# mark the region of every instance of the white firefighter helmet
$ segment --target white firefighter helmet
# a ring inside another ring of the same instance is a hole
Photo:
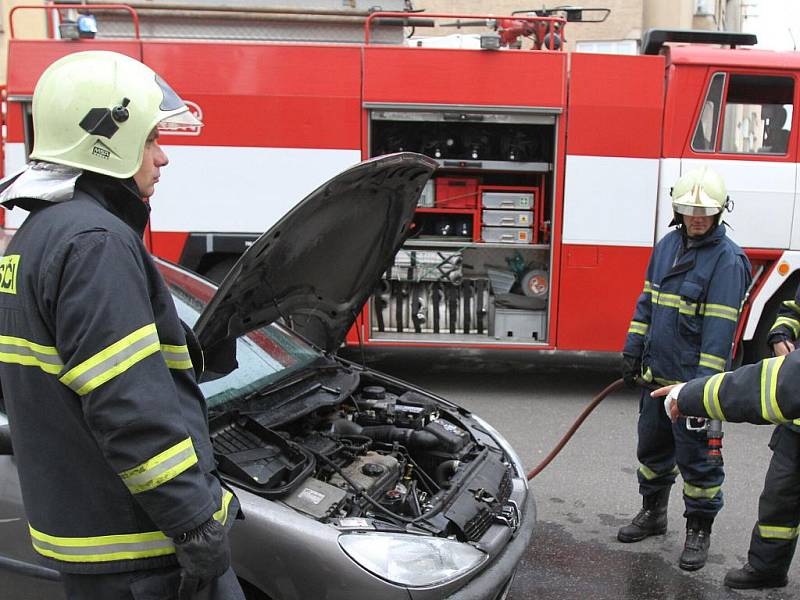
[[[706,166],[690,171],[681,176],[675,184],[671,191],[673,211],[677,215],[698,216],[718,215],[717,223],[721,217],[722,211],[727,207],[729,202],[725,183],[720,175]]]
[[[80,168],[118,178],[129,178],[137,172],[141,164],[146,140],[155,126],[161,129],[201,125],[178,95],[149,67],[126,55],[105,51],[85,51],[68,55],[51,64],[38,80],[33,97],[34,148],[30,158]]]

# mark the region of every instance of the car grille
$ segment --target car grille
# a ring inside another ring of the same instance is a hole
[[[476,541],[485,533],[493,522],[495,517],[500,511],[510,496],[512,488],[511,468],[509,466],[505,471],[497,491],[496,501],[490,505],[482,507],[474,517],[467,522],[464,528],[464,533],[469,541]]]

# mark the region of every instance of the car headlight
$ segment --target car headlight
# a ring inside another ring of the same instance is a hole
[[[528,488],[527,473],[520,458],[507,440],[494,428],[479,416],[472,414],[471,418],[481,425],[484,430],[491,435],[512,462],[518,474],[524,481],[526,489]]]
[[[414,587],[434,585],[454,579],[471,570],[487,559],[487,554],[470,545],[447,539],[407,534],[379,533],[342,534],[339,538],[340,547],[360,566],[376,575],[393,583]]]

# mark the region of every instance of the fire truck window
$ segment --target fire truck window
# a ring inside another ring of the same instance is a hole
[[[793,114],[794,80],[788,77],[773,77],[750,75],[732,75],[726,99],[721,152],[728,153],[783,155],[787,154]]]
[[[721,73],[716,73],[711,80],[698,120],[692,142],[692,149],[696,152],[713,152],[715,148],[717,132],[725,74]]]

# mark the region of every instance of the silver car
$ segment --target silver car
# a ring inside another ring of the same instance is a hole
[[[520,460],[502,436],[475,414],[412,385],[334,356],[366,299],[408,235],[416,200],[436,165],[423,156],[405,153],[368,160],[338,175],[302,201],[244,254],[217,290],[210,282],[166,262],[158,262],[183,321],[192,326],[205,357],[201,385],[207,401],[211,436],[221,475],[231,484],[240,499],[245,519],[234,526],[231,537],[234,566],[250,600],[353,600],[501,599],[506,595],[518,563],[530,541],[535,521],[535,506]],[[62,597],[57,573],[38,565],[30,544],[5,414],[0,415],[0,587],[14,599]]]

